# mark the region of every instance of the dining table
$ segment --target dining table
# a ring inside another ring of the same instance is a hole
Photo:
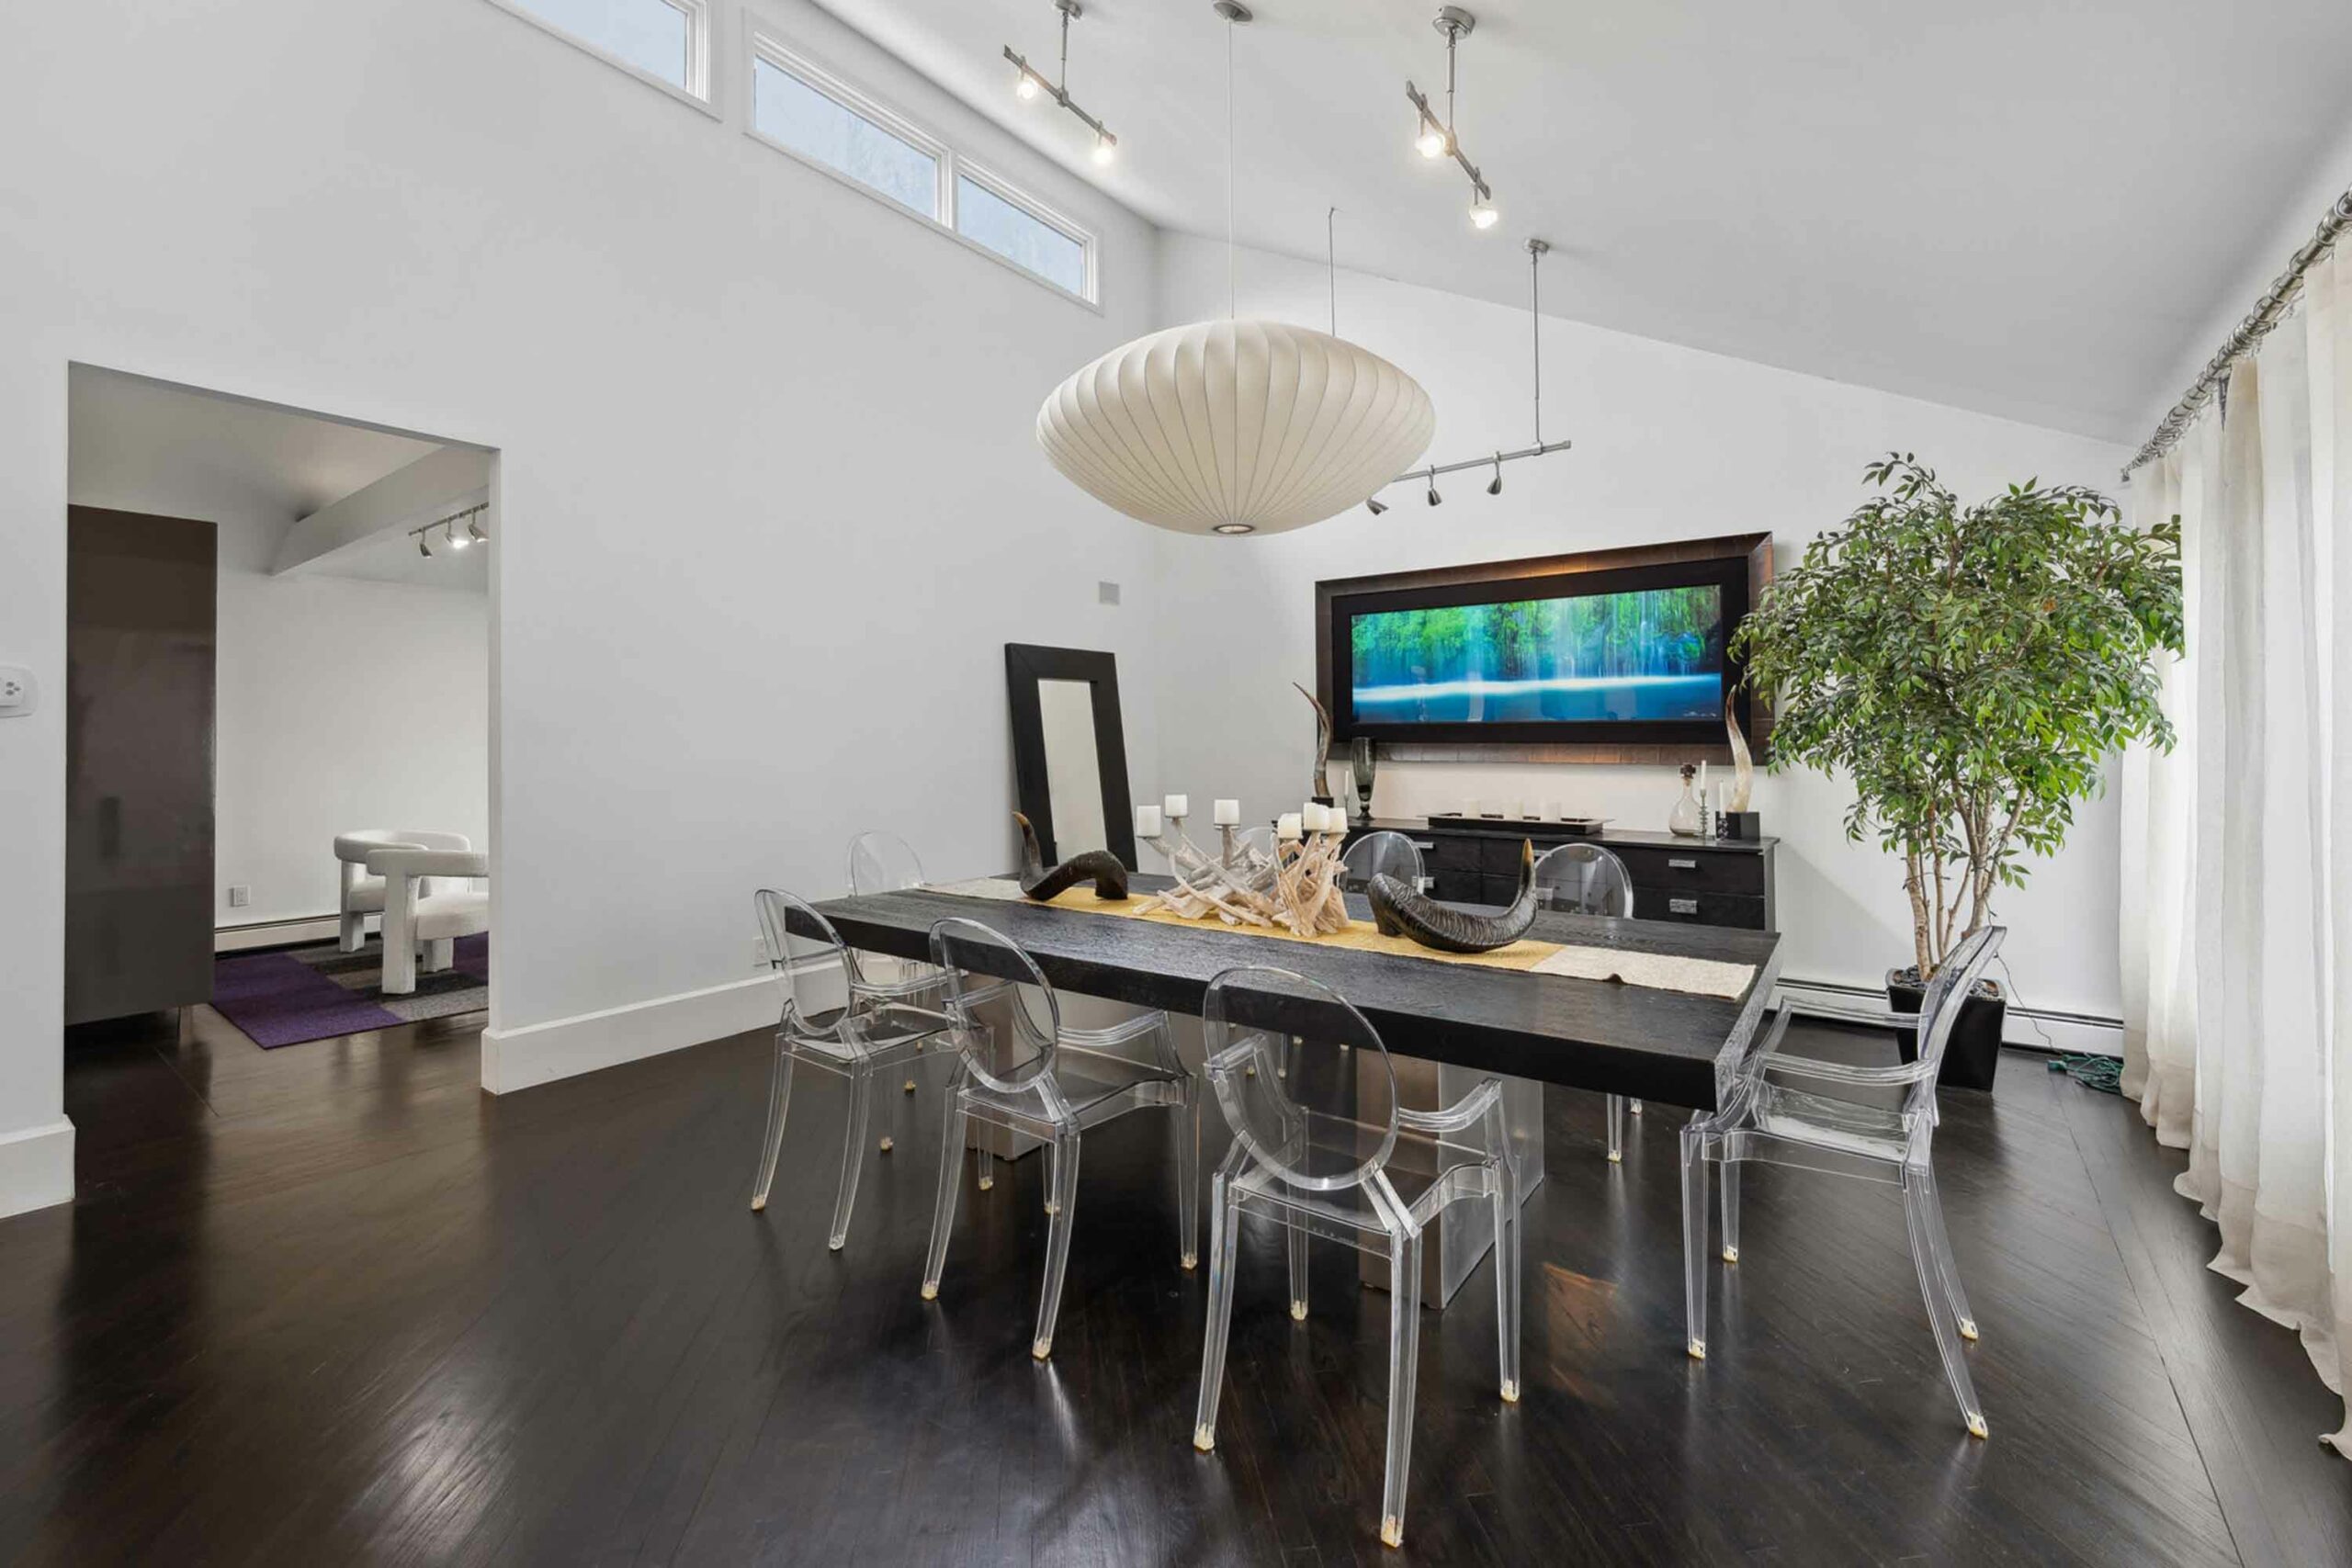
[[[1212,979],[1236,965],[1268,964],[1301,975],[1349,1001],[1377,1032],[1391,1061],[1388,1074],[1358,1061],[1358,1103],[1370,1110],[1386,1093],[1428,1109],[1451,1102],[1483,1076],[1503,1079],[1505,1115],[1523,1201],[1544,1179],[1545,1158],[1542,1085],[1556,1085],[1661,1105],[1713,1110],[1761,1022],[1780,970],[1780,935],[1771,931],[1539,910],[1526,936],[1541,942],[1745,967],[1748,974],[1736,995],[1701,994],[1616,979],[1540,973],[1306,940],[1283,940],[1208,921],[1127,918],[1020,898],[1005,879],[992,879],[985,897],[975,884],[917,887],[841,897],[813,907],[850,948],[925,963],[933,924],[951,918],[977,919],[1016,943],[1058,991],[1197,1019]],[[1466,1205],[1426,1247],[1422,1301],[1443,1306],[1492,1245],[1484,1205]],[[1136,873],[1128,879],[1133,896],[1170,886],[1170,878]],[[1395,1158],[1440,1157],[1405,1138]],[[1317,1021],[1304,1010],[1290,1027],[1311,1039]],[[823,937],[801,912],[793,913],[795,934]],[[1350,916],[1369,920],[1369,904],[1351,893]]]

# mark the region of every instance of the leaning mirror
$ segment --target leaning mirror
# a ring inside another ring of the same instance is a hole
[[[1111,653],[1015,644],[1005,649],[1019,809],[1030,819],[1049,864],[1091,849],[1107,849],[1131,868],[1136,864],[1114,658]]]

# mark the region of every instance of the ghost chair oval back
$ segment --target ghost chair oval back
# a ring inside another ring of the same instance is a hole
[[[1419,849],[1407,835],[1390,829],[1367,833],[1348,845],[1342,856],[1347,891],[1362,892],[1374,874],[1386,874],[1417,892],[1430,890]]]
[[[1962,1005],[1996,953],[2005,928],[1986,927],[1965,940],[1937,972],[1916,1015],[1784,1003],[1735,1069],[1716,1112],[1697,1112],[1681,1132],[1688,1354],[1705,1359],[1709,1161],[1722,1165],[1723,1262],[1739,1261],[1738,1170],[1743,1162],[1765,1162],[1891,1184],[1901,1189],[1914,1261],[1950,1386],[1970,1435],[1985,1438],[1988,1428],[1968,1371],[1962,1342],[1977,1339],[1977,1326],[1956,1274],[1929,1156],[1937,1120],[1937,1076]],[[1894,1066],[1855,1066],[1781,1054],[1779,1048],[1792,1013],[1828,1017],[1881,1030],[1916,1028],[1921,1047],[1915,1062]],[[1815,1087],[1790,1088],[1791,1078]]]
[[[1178,1212],[1182,1266],[1194,1268],[1197,1227],[1198,1083],[1179,1060],[1167,1014],[1150,1011],[1104,1029],[1080,1029],[1064,1024],[1055,990],[1029,954],[1012,940],[978,920],[958,918],[941,920],[930,929],[933,963],[942,972],[959,1052],[943,1128],[939,1188],[922,1290],[925,1301],[937,1298],[957,1201],[962,1152],[972,1120],[1042,1140],[1049,1150],[1046,1210],[1049,1218],[1045,1276],[1032,1346],[1033,1358],[1044,1361],[1050,1354],[1069,1251],[1082,1134],[1133,1111],[1161,1107],[1178,1112]]]
[[[913,1006],[899,987],[867,983],[857,957],[822,914],[794,894],[761,888],[754,900],[772,967],[784,980],[768,1111],[751,1206],[756,1212],[765,1208],[777,1163],[797,1066],[814,1067],[847,1080],[850,1094],[840,1183],[829,1235],[829,1248],[838,1251],[844,1246],[860,1179],[875,1080],[881,1072],[912,1057],[927,1040],[948,1027],[944,1013]],[[879,1147],[888,1153],[892,1141],[885,1136]]]
[[[1534,874],[1538,902],[1544,909],[1630,919],[1634,911],[1634,893],[1629,873],[1620,858],[1605,848],[1592,844],[1572,843],[1557,846],[1537,859]],[[1642,1113],[1642,1101],[1610,1093],[1606,1098],[1607,1152],[1611,1163],[1622,1163],[1624,1117],[1629,1109],[1634,1116]]]
[[[1397,1105],[1394,1069],[1379,1034],[1354,1007],[1320,984],[1278,968],[1243,965],[1213,978],[1204,1002],[1206,1075],[1236,1141],[1213,1180],[1208,1314],[1193,1446],[1213,1450],[1233,1300],[1239,1224],[1244,1214],[1284,1226],[1288,1243],[1292,1317],[1305,1321],[1308,1306],[1306,1241],[1331,1238],[1390,1260],[1391,1318],[1387,1432],[1380,1534],[1387,1546],[1401,1543],[1412,1437],[1423,1231],[1442,1209],[1457,1201],[1486,1202],[1493,1214],[1501,1398],[1519,1399],[1520,1192],[1509,1151],[1500,1079],[1486,1078],[1450,1108],[1424,1112]],[[1384,1077],[1388,1093],[1367,1118],[1354,1087],[1369,1080],[1376,1102]],[[1272,1069],[1288,1051],[1296,1064],[1286,1080]]]

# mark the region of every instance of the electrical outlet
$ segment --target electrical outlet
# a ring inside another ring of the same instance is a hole
[[[36,705],[31,671],[23,666],[0,665],[0,716],[20,716],[30,713]]]
[[[231,885],[227,890],[227,901],[231,908],[244,908],[250,905],[250,886],[246,885]]]

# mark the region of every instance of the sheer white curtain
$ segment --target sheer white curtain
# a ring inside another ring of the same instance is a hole
[[[2335,650],[2352,648],[2352,548],[2336,547],[2337,530],[2352,527],[2352,255],[2324,258],[2307,276],[2302,307],[2232,371],[2222,410],[2209,412],[2165,458],[2134,475],[2131,506],[2142,526],[2177,513],[2183,523],[2188,653],[2161,671],[2165,704],[2181,737],[2169,755],[2136,749],[2124,759],[2123,948],[2126,1040],[2124,1085],[2164,1145],[2188,1150],[2189,1167],[2176,1184],[2219,1228],[2213,1269],[2243,1285],[2243,1303],[2297,1331],[2324,1380],[2341,1393],[2352,1321],[2352,680],[2335,673]],[[2352,1454],[2352,1423],[2328,1440]]]

